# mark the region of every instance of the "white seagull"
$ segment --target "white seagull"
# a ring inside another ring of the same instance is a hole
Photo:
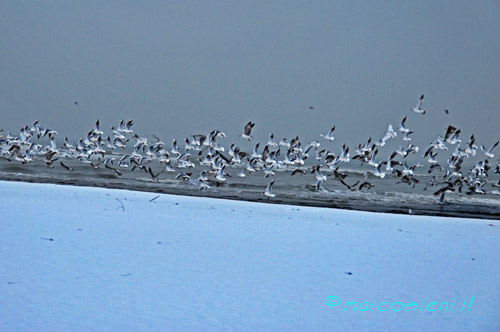
[[[275,194],[272,193],[272,187],[275,181],[274,178],[268,185],[264,193],[264,195],[270,198],[275,197]]]
[[[394,130],[392,124],[389,124],[387,132],[386,132],[384,137],[382,139],[383,142],[387,141],[388,139],[397,137],[397,133]]]
[[[320,136],[331,142],[334,140],[333,131],[334,133],[335,127],[336,126],[333,126],[330,131],[326,134],[320,134]]]
[[[422,94],[415,108],[411,109],[411,111],[424,115],[426,111],[424,110],[423,109],[423,103],[424,95]]]
[[[405,127],[406,115],[402,120],[400,124],[400,126],[398,130],[402,132],[403,133],[408,133],[410,130],[409,129]]]
[[[481,149],[485,155],[489,158],[494,158],[494,153],[493,155],[492,151],[499,143],[499,141],[496,142],[496,143],[491,146],[487,151],[484,146],[485,145],[481,145]]]

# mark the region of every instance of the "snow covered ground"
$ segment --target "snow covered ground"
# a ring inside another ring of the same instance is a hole
[[[352,331],[500,331],[500,225],[499,221],[409,216],[267,204],[166,195],[155,194],[120,190],[24,183],[0,182],[0,331]]]

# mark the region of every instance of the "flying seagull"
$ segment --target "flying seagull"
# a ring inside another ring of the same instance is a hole
[[[422,94],[415,108],[411,109],[411,110],[415,112],[423,115],[425,114],[425,110],[423,110],[423,103],[424,95]]]
[[[62,167],[71,172],[75,171],[74,170],[73,168],[69,167],[66,165],[61,161],[60,164]]]
[[[320,136],[332,142],[334,139],[333,133],[335,129],[335,126],[333,126],[327,134],[320,134]]]
[[[275,181],[274,178],[269,184],[266,189],[264,193],[264,195],[270,198],[275,197],[275,194],[272,193],[272,187]]]
[[[489,158],[494,158],[494,154],[492,152],[495,147],[499,144],[499,141],[498,141],[495,143],[487,150],[486,149],[483,144],[482,146],[481,144],[481,149],[485,155]]]
[[[400,126],[398,130],[402,132],[403,133],[408,133],[410,130],[409,129],[405,127],[406,117],[406,115],[402,120],[400,124]]]
[[[359,186],[359,190],[362,191],[364,188],[369,189],[373,188],[375,186],[369,182],[366,181],[364,182]]]
[[[246,138],[250,141],[253,137],[249,134],[251,134],[251,131],[255,124],[250,121],[245,125],[244,129],[244,133],[240,135],[240,137]]]

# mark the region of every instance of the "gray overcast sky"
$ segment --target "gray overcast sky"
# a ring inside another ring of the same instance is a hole
[[[419,143],[428,143],[439,133],[450,123],[462,128],[465,137],[474,131],[480,144],[489,145],[500,137],[500,1],[314,1],[309,3],[293,1],[22,1],[0,1],[0,128],[15,131],[37,119],[45,126],[59,131],[60,136],[83,137],[98,117],[106,130],[124,118],[135,118],[138,133],[144,135],[156,134],[168,142],[174,137],[180,139],[193,133],[205,133],[216,128],[235,138],[248,120],[255,121],[254,136],[263,142],[272,130],[277,138],[299,134],[304,140],[313,140],[336,123],[336,145],[345,141],[352,145],[365,140],[368,136],[381,137],[389,124],[397,125],[405,114],[409,115],[407,125],[421,135]],[[421,93],[425,94],[426,116],[410,113]],[[443,113],[445,107],[452,113],[448,116]]]

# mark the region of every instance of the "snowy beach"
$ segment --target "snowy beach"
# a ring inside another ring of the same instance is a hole
[[[500,245],[499,222],[494,220],[400,215],[181,196],[123,190],[0,181],[0,331],[149,331],[318,331],[322,330],[391,331],[498,331],[500,327],[500,267],[498,260]]]
[[[500,332],[500,74],[500,1],[285,1],[11,1],[0,1],[0,265],[0,332],[164,332],[385,331],[432,332]]]

